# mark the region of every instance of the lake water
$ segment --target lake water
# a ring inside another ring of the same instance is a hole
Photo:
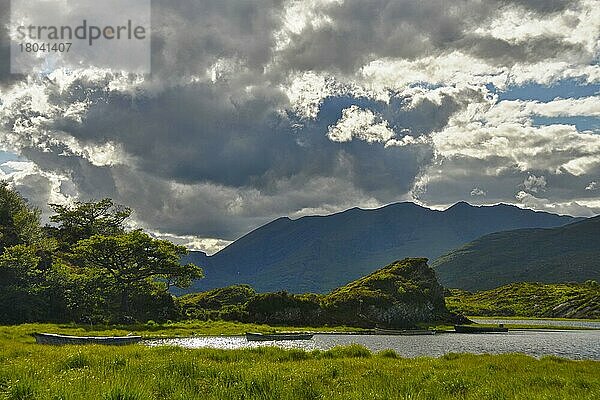
[[[316,334],[311,341],[248,342],[243,336],[229,336],[185,338],[145,341],[149,346],[171,345],[189,348],[202,348],[206,347],[226,349],[248,348],[263,346],[276,346],[284,348],[295,348],[307,350],[319,349],[324,350],[337,346],[356,343],[364,346],[375,352],[391,348],[404,357],[434,356],[438,357],[448,353],[522,353],[537,357],[552,355],[573,359],[585,359],[600,360],[600,331],[593,330],[585,331],[549,331],[515,330],[507,333],[483,334],[468,334],[442,333],[435,335],[409,336]]]
[[[477,323],[484,324],[514,324],[537,325],[541,325],[563,327],[574,327],[596,329],[600,329],[600,321],[569,320],[557,320],[535,319],[530,320],[528,319],[504,319],[482,318],[474,317],[470,319]]]

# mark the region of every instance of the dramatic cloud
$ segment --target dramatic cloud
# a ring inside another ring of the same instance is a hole
[[[352,106],[344,110],[340,119],[335,125],[330,127],[327,134],[328,138],[335,142],[348,142],[355,138],[371,143],[376,142],[386,142],[393,138],[395,134],[388,125],[387,121],[383,120],[379,117],[369,110],[363,110],[356,106]]]
[[[544,176],[537,177],[534,175],[530,175],[523,183],[524,188],[528,191],[537,193],[538,192],[545,191],[546,189],[547,182]]]
[[[108,196],[135,209],[135,224],[163,237],[212,253],[246,232],[281,215],[325,214],[356,206],[375,207],[395,201],[411,200],[438,207],[462,200],[478,203],[510,202],[525,207],[582,215],[600,213],[597,186],[600,176],[600,65],[600,8],[595,0],[468,0],[459,2],[408,0],[179,0],[153,2],[152,74],[144,76],[99,69],[53,70],[27,76],[9,75],[6,6],[0,12],[0,149],[16,156],[0,165],[1,177],[10,181],[47,214],[45,204]],[[570,89],[546,99],[539,94],[559,84]]]

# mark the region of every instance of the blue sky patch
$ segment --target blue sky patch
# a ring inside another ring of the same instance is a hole
[[[543,126],[559,124],[570,125],[574,125],[578,131],[592,131],[595,133],[600,134],[600,118],[592,117],[583,117],[579,116],[571,117],[551,117],[535,116],[532,118],[534,126]]]
[[[569,80],[562,80],[550,86],[530,83],[522,86],[514,86],[505,91],[498,91],[491,85],[487,87],[492,91],[498,93],[500,101],[505,100],[527,100],[532,101],[536,100],[542,102],[548,102],[558,98],[580,98],[592,96],[600,93],[600,84],[588,84],[578,80],[573,79]]]

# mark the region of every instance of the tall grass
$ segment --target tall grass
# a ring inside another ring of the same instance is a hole
[[[121,347],[83,346],[52,347],[2,339],[0,343],[0,399],[78,400],[82,399],[105,400],[135,400],[158,399],[164,400],[289,399],[482,399],[600,399],[600,362],[567,360],[554,357],[537,359],[523,355],[474,355],[450,354],[437,359],[429,358],[405,359],[390,351],[374,354],[357,345],[310,352],[265,347],[239,350],[224,350],[208,349],[188,350],[172,347],[147,348],[142,345]]]
[[[266,333],[280,331],[318,331],[322,332],[335,331],[360,331],[360,328],[343,327],[305,327],[273,326],[261,324],[253,324],[225,321],[187,321],[162,324],[151,323],[145,324],[121,325],[89,325],[67,324],[26,324],[11,326],[0,326],[0,340],[16,340],[22,342],[33,342],[32,334],[36,332],[42,332],[90,336],[114,336],[132,334],[139,334],[146,338],[161,337],[185,337],[201,335],[241,335],[247,332],[261,332]]]

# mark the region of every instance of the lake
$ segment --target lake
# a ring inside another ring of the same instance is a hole
[[[145,342],[149,346],[171,345],[189,348],[202,348],[207,347],[229,349],[249,348],[263,346],[276,346],[286,348],[295,348],[307,350],[326,350],[336,346],[354,344],[360,344],[375,352],[391,348],[403,357],[414,357],[427,356],[438,357],[448,353],[522,353],[537,357],[552,355],[566,358],[600,360],[600,330],[543,331],[533,330],[515,330],[507,333],[487,334],[468,334],[442,333],[435,335],[408,336],[368,335],[316,334],[310,341],[247,342],[244,336],[221,336],[150,340]]]
[[[470,319],[479,324],[509,324],[532,325],[540,325],[561,327],[572,327],[594,329],[600,329],[600,321],[572,320],[531,319],[499,319],[480,317],[471,317]]]

